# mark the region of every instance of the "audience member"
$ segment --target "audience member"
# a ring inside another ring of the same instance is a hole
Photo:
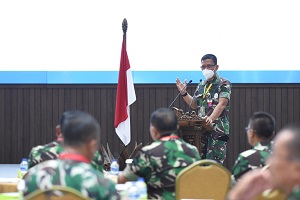
[[[269,170],[256,170],[246,173],[240,180],[234,188],[230,191],[228,195],[228,199],[233,200],[248,200],[253,199],[267,189],[280,189],[284,191],[288,196],[288,200],[300,200],[300,127],[287,127],[280,131],[276,137],[274,141],[274,146],[273,151],[268,160],[266,161],[269,166]]]
[[[44,161],[50,160],[57,159],[58,155],[63,151],[63,137],[61,131],[61,127],[64,120],[66,116],[64,116],[68,113],[66,111],[62,116],[60,120],[60,125],[56,125],[56,132],[57,140],[52,142],[45,145],[40,145],[32,148],[31,152],[30,152],[28,160],[28,164],[29,168],[30,168]],[[101,156],[97,150],[91,162],[91,165],[97,170],[102,172],[103,170],[103,166]]]
[[[142,148],[138,155],[134,158],[132,163],[127,165],[123,172],[119,175],[118,180],[119,183],[123,183],[127,181],[134,181],[139,177],[143,177],[147,183],[148,193],[148,199],[175,199],[175,182],[177,174],[183,169],[194,162],[200,159],[200,157],[196,147],[187,143],[177,136],[176,133],[178,126],[177,118],[174,112],[166,108],[160,108],[152,113],[150,121],[150,132],[151,136],[154,141],[153,143]]]
[[[30,168],[44,161],[49,160],[56,159],[58,156],[63,150],[62,144],[63,138],[61,132],[60,125],[57,125],[56,128],[56,132],[57,140],[52,142],[45,145],[39,145],[35,147],[33,147],[29,155],[28,162],[28,167]]]
[[[232,171],[232,178],[233,182],[238,180],[243,174],[251,170],[265,166],[265,162],[271,151],[271,141],[274,135],[275,131],[275,121],[273,117],[269,113],[263,112],[256,112],[250,119],[247,127],[246,128],[248,142],[253,148],[249,150],[243,152],[239,154],[238,158],[236,161]]]
[[[90,162],[98,148],[100,137],[100,124],[90,115],[81,111],[69,111],[64,114],[65,118],[61,126],[64,142],[63,146],[64,150],[59,156],[57,160],[51,160],[45,161],[31,168],[28,172],[28,174],[25,178],[25,182],[26,186],[24,192],[25,196],[39,189],[48,189],[56,185],[69,187],[77,190],[83,194],[83,195],[92,199],[119,199],[119,196],[116,191],[114,183],[109,180],[105,179],[103,174],[91,167]]]

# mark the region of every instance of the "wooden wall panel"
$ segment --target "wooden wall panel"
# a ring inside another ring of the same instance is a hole
[[[114,130],[114,120],[116,89],[116,85],[0,85],[0,163],[19,163],[22,157],[28,157],[31,147],[50,142],[55,139],[55,127],[59,122],[61,114],[66,110],[81,109],[94,115],[101,125],[101,136],[102,144],[106,145],[108,143],[112,152],[116,157],[119,153],[121,143]],[[239,152],[243,151],[249,147],[244,127],[247,126],[249,117],[256,111],[264,111],[269,112],[276,118],[276,129],[277,131],[288,123],[300,123],[300,84],[233,84],[231,100],[230,104],[231,108],[230,115],[230,139],[228,144],[227,155],[224,165],[230,170]],[[128,146],[128,150],[132,150],[135,142],[146,144],[151,141],[151,137],[149,133],[149,121],[152,111],[160,107],[168,107],[178,93],[175,84],[151,84],[147,85],[135,85],[137,100],[131,107],[131,115],[132,141]],[[185,111],[189,111],[189,106],[185,104],[183,98],[179,96],[173,106],[181,108]],[[196,84],[192,84],[188,89],[189,94],[193,94]]]
[[[11,128],[12,120],[12,113],[11,109],[12,101],[11,102],[12,90],[10,89],[5,89],[4,92],[4,97],[3,97],[0,99],[4,98],[4,113],[3,117],[5,117],[0,120],[2,121],[3,119],[4,128],[0,127],[1,133],[1,140],[2,142],[1,147],[3,144],[5,150],[3,159],[1,159],[7,162],[7,163],[11,163],[12,161],[11,157],[12,159],[11,150],[12,152],[11,144],[10,144],[12,140],[12,126]]]
[[[293,104],[291,104],[293,110],[294,111],[290,113],[294,114],[292,116],[293,121],[292,119],[291,121],[299,122],[300,124],[300,113],[299,115],[300,109],[300,87],[296,88],[293,88],[293,94],[294,96],[293,100]]]
[[[6,142],[7,138],[6,134],[4,133],[5,129],[5,97],[5,89],[1,88],[0,89],[0,159],[1,157],[3,161],[4,159],[4,154],[7,153],[5,149],[5,145],[4,143]]]
[[[18,102],[17,89],[13,88],[11,92],[12,92],[11,99],[11,105],[7,105],[9,106],[11,110],[10,111],[12,116],[12,120],[10,124],[11,129],[6,131],[10,131],[10,136],[11,140],[9,142],[10,147],[8,148],[12,151],[9,151],[10,160],[14,160],[12,159],[18,157],[18,135],[17,129],[20,124],[18,124]]]
[[[37,126],[35,122],[36,115],[35,113],[36,109],[36,105],[37,99],[36,101],[35,95],[36,89],[32,88],[30,88],[29,95],[29,132],[28,137],[31,138],[28,142],[29,148],[33,146],[34,146],[36,138],[36,133],[35,131]],[[57,103],[58,105],[58,102]]]

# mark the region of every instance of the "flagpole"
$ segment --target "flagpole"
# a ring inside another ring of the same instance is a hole
[[[124,18],[122,24],[123,35],[123,39],[125,46],[125,50],[127,46],[126,36],[128,25],[126,18]],[[129,145],[124,145],[126,150],[127,150],[127,146]]]
[[[114,124],[115,128],[117,134],[126,147],[130,142],[131,138],[130,121],[130,105],[136,101],[136,97],[133,80],[132,74],[126,48],[126,33],[128,25],[126,19],[124,19],[122,24],[123,34],[122,50],[121,51],[120,66],[118,82],[116,98],[115,120]]]
[[[122,23],[123,37],[125,38],[123,38],[125,42],[125,48],[126,46],[126,34],[128,26],[128,24],[126,18],[124,18]]]

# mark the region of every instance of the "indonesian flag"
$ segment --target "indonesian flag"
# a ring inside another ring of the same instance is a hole
[[[115,119],[114,124],[116,132],[119,137],[125,145],[128,145],[131,139],[130,124],[130,105],[136,101],[136,97],[134,87],[131,69],[130,70],[130,65],[126,49],[126,37],[124,33],[123,39],[121,55],[120,67],[119,74],[117,91],[116,100]]]

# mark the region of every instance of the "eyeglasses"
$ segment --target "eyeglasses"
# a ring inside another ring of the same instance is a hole
[[[247,134],[249,130],[252,129],[252,131],[256,133],[256,130],[252,128],[247,126],[246,128],[245,126],[245,130]]]
[[[208,65],[203,65],[199,67],[203,70],[206,69],[211,69],[217,65],[213,64],[206,64]]]
[[[250,129],[251,128],[247,126],[246,128],[245,126],[245,130],[247,133]]]

